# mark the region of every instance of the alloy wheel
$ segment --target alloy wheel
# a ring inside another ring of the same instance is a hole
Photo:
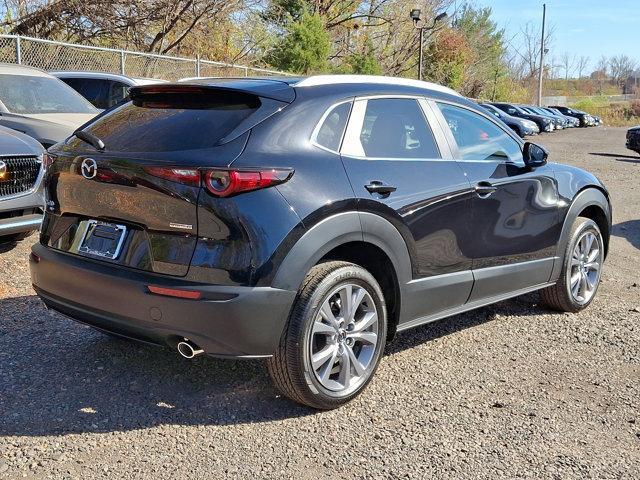
[[[580,304],[584,304],[590,301],[595,293],[600,279],[601,269],[602,250],[598,236],[593,231],[587,231],[581,235],[575,245],[572,253],[569,283],[570,292],[574,300]]]
[[[378,341],[378,313],[372,297],[364,287],[354,284],[343,284],[328,295],[323,302],[312,325],[309,340],[310,364],[317,380],[326,389],[341,395],[346,395],[358,388],[368,378],[375,363],[376,348]]]

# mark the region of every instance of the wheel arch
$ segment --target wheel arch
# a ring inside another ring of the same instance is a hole
[[[596,222],[601,231],[604,243],[605,251],[605,258],[608,252],[612,217],[610,203],[608,196],[603,190],[593,185],[585,187],[576,194],[570,205],[567,213],[564,219],[559,241],[557,246],[556,257],[563,259],[569,239],[572,226],[578,217],[583,217],[588,218]],[[551,276],[551,281],[557,280],[560,274],[562,267],[562,261],[556,261]]]
[[[385,219],[372,213],[354,211],[339,213],[326,218],[308,229],[290,250],[280,265],[272,282],[272,287],[298,291],[305,277],[312,267],[321,262],[328,260],[343,260],[358,264],[370,271],[382,286],[386,301],[390,305],[389,318],[389,336],[393,337],[399,316],[403,286],[412,279],[412,267],[408,248],[402,236],[395,226]],[[383,257],[376,256],[383,253]]]

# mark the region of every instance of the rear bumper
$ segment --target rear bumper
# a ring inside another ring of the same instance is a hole
[[[36,291],[47,306],[73,319],[100,329],[142,341],[174,347],[178,341],[186,337],[210,355],[232,357],[259,357],[270,356],[275,352],[297,292],[266,287],[237,287],[200,284],[112,266],[61,252],[36,244],[30,260],[32,282]],[[199,290],[202,294],[201,300],[190,300],[151,294],[146,287],[151,284],[176,289]]]

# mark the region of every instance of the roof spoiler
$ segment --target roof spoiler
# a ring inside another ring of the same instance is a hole
[[[238,79],[220,79],[215,81],[216,83],[183,83],[155,84],[130,87],[129,94],[131,99],[139,98],[145,95],[154,94],[189,94],[196,95],[216,91],[254,95],[259,97],[272,99],[283,102],[290,103],[295,99],[295,90],[289,85],[283,82],[266,80]]]

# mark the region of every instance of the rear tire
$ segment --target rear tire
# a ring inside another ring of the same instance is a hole
[[[366,270],[354,264],[338,261],[332,261],[317,265],[310,270],[300,289],[293,306],[277,352],[267,362],[267,368],[277,388],[286,396],[295,401],[317,409],[333,409],[345,404],[361,393],[370,381],[378,365],[386,343],[387,319],[383,293],[374,277]]]
[[[604,255],[604,244],[599,227],[593,220],[580,217],[574,222],[564,256],[562,270],[556,284],[541,290],[540,294],[542,303],[555,310],[566,312],[577,312],[587,307],[595,298],[600,281]]]

